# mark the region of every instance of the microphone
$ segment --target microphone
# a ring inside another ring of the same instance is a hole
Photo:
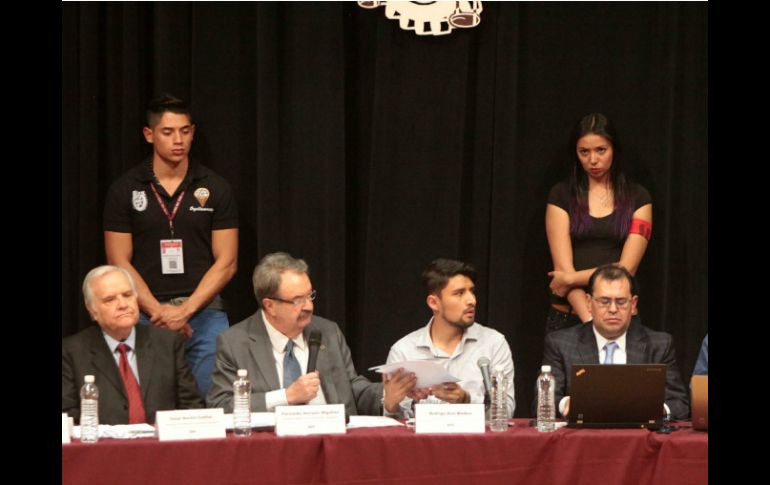
[[[491,403],[491,383],[489,365],[490,367],[490,358],[483,356],[478,359],[477,364],[481,370],[485,392],[484,400],[485,408],[489,407]]]
[[[317,330],[310,331],[308,342],[309,350],[309,355],[307,369],[307,373],[315,372],[316,368],[316,363],[318,355],[319,348],[321,344],[322,339],[321,332]]]

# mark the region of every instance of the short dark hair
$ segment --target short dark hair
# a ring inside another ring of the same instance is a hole
[[[477,274],[475,267],[471,264],[449,259],[439,258],[431,262],[425,269],[422,274],[422,281],[427,295],[435,294],[438,295],[446,286],[450,278],[459,275],[465,276],[472,280],[475,285]]]
[[[619,265],[613,263],[600,266],[593,272],[589,279],[586,292],[592,296],[596,279],[601,277],[604,281],[614,281],[622,279],[628,280],[630,285],[630,291],[632,296],[638,294],[637,284],[634,276],[625,268]]]
[[[151,128],[157,124],[164,113],[169,112],[180,114],[187,115],[192,125],[192,116],[188,104],[183,100],[168,93],[164,93],[148,102],[146,116],[147,126]]]

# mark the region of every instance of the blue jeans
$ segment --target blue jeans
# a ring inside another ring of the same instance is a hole
[[[216,355],[216,339],[219,334],[230,327],[226,312],[221,310],[205,309],[195,314],[188,322],[193,330],[192,336],[185,341],[185,354],[187,362],[190,366],[202,397],[205,397],[211,385],[211,376],[214,368]],[[148,325],[152,324],[146,314],[140,313],[139,323]]]

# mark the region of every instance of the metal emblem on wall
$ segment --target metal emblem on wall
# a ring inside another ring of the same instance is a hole
[[[390,19],[398,19],[400,27],[405,30],[412,30],[418,35],[445,35],[451,33],[454,28],[469,28],[477,26],[480,22],[480,14],[482,10],[482,1],[358,1],[359,6],[368,9],[373,9],[385,5],[385,16]]]

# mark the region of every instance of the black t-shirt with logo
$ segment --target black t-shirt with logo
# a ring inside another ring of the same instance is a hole
[[[191,161],[185,179],[170,197],[154,176],[150,158],[128,171],[112,184],[107,194],[103,220],[104,230],[132,234],[133,252],[132,263],[149,287],[154,296],[161,301],[192,294],[204,275],[214,263],[211,245],[211,231],[238,227],[237,207],[230,186],[227,181],[206,167]],[[184,189],[184,195],[173,221],[174,227],[174,239],[183,239],[184,274],[162,274],[159,242],[163,239],[172,239],[167,216],[160,207],[151,187],[152,182],[166,207],[171,215],[178,196]]]

